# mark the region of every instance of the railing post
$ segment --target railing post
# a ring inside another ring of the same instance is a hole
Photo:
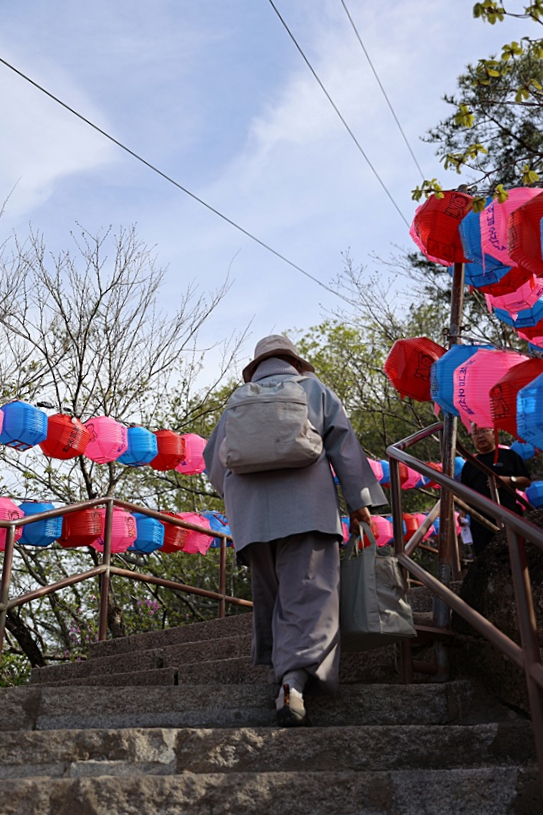
[[[7,617],[7,605],[9,597],[9,590],[11,579],[12,568],[15,538],[15,525],[10,525],[6,531],[6,540],[0,588],[0,663],[1,663],[5,633]]]
[[[226,603],[225,599],[226,591],[226,576],[227,554],[227,542],[226,538],[222,537],[220,539],[220,544],[219,583],[219,592],[223,597],[219,600],[218,609],[218,617],[223,619],[226,615]]]
[[[402,497],[399,467],[399,462],[393,458],[389,458],[390,468],[390,491],[393,523],[394,543],[394,548],[396,555],[403,553],[404,549],[403,517],[402,506]],[[404,684],[410,684],[413,680],[413,665],[411,647],[411,641],[405,640],[401,643],[400,652],[400,678]],[[406,569],[402,567],[401,569],[404,580],[406,580],[407,573]]]
[[[110,579],[111,551],[111,546],[113,519],[113,513],[114,503],[111,497],[106,504],[106,509],[104,527],[104,543],[102,563],[106,568],[104,572],[101,576],[100,585],[100,605],[99,628],[98,640],[102,641],[107,638],[108,618],[108,610]]]
[[[454,496],[449,490],[442,487],[440,523],[438,546],[439,551],[437,576],[440,582],[449,588],[452,574],[459,575],[458,545],[453,545],[455,532],[454,523]],[[461,335],[461,323],[464,294],[464,263],[454,263],[451,302],[450,322],[448,336],[448,349],[459,343]],[[457,427],[457,418],[448,412],[444,412],[444,423],[442,439],[442,472],[453,479],[455,462]],[[442,643],[435,643],[437,666],[436,681],[447,681],[449,674],[449,659],[447,650]],[[450,626],[450,608],[437,596],[434,600],[434,626],[445,629]]]
[[[543,690],[533,678],[531,674],[531,667],[536,663],[541,663],[537,626],[533,604],[530,578],[526,558],[525,541],[507,526],[506,530],[515,596],[520,637],[523,653],[530,709],[539,769],[539,777],[541,788],[543,793]]]

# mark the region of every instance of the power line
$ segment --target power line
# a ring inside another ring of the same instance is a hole
[[[408,228],[411,227],[409,223],[382,179],[349,126],[314,69],[272,0],[268,0],[273,9],[314,77],[354,142],[356,146],[400,216]]]
[[[363,51],[366,57],[390,110],[416,166],[423,180],[425,176],[412,149],[404,131],[375,68],[367,50],[362,40],[358,30],[348,9],[344,0],[340,0]]]
[[[36,82],[2,58],[0,56],[0,62],[92,128],[150,169],[172,184],[187,195],[265,249],[292,267],[327,291],[348,303],[352,306],[357,304],[333,289],[277,251],[195,194],[179,183],[121,142],[112,136]]]

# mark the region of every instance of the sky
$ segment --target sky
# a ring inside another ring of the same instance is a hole
[[[328,286],[342,270],[345,251],[358,264],[385,276],[391,273],[374,260],[412,247],[407,227],[337,116],[267,0],[79,0],[1,0],[0,56],[216,209]],[[161,304],[167,313],[194,280],[203,292],[218,288],[229,274],[231,289],[201,333],[204,348],[250,326],[241,361],[247,361],[257,340],[268,333],[304,332],[342,304],[338,299],[101,136],[1,63],[2,126],[0,130],[0,201],[11,195],[0,223],[0,242],[14,232],[24,237],[31,227],[42,232],[52,253],[71,247],[70,233],[79,223],[90,232],[136,224],[140,238],[156,248],[159,264],[167,269]],[[522,26],[509,22],[492,27],[472,17],[472,0],[386,0],[345,0],[365,46],[427,179],[438,176],[445,187],[459,184],[458,175],[444,172],[422,135],[449,112],[441,96],[455,90],[455,80],[467,64],[498,50],[500,44],[525,34]],[[339,0],[275,0],[276,6],[409,224],[415,208],[410,191],[422,181]],[[219,357],[210,354],[208,376]]]

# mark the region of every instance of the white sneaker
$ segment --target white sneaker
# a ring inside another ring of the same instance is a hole
[[[306,712],[302,693],[291,687],[286,683],[282,686],[276,701],[277,721],[279,725],[283,727],[310,726],[310,722]]]

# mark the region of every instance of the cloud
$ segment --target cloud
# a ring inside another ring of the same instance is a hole
[[[25,215],[52,197],[57,181],[70,175],[92,171],[112,164],[119,159],[118,150],[101,136],[34,87],[2,65],[0,69],[2,74],[3,125],[0,131],[0,176],[6,192],[16,185],[9,207],[10,217]],[[64,72],[50,66],[38,68],[32,61],[26,60],[25,68],[32,79],[57,93],[68,104],[84,113],[107,130],[107,118]]]

